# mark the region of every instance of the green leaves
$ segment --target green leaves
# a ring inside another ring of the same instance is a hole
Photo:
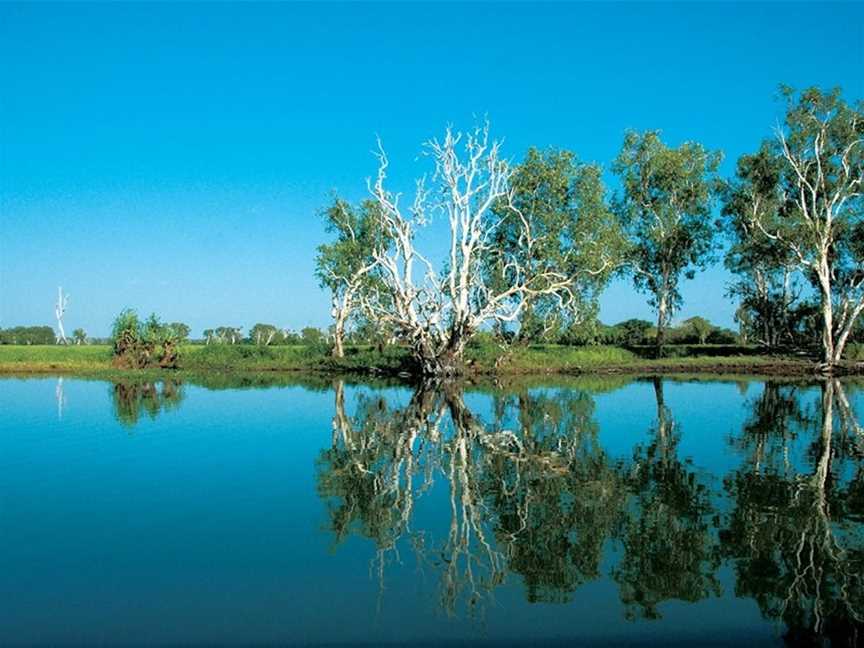
[[[637,289],[651,293],[654,305],[667,304],[673,309],[680,303],[679,282],[682,275],[688,278],[711,262],[717,245],[715,224],[712,219],[712,201],[721,186],[716,173],[722,158],[722,152],[707,150],[697,142],[686,142],[674,149],[661,142],[659,131],[631,132],[626,133],[621,152],[613,164],[613,171],[620,177],[623,189],[615,202],[615,211],[629,242],[628,258]]]

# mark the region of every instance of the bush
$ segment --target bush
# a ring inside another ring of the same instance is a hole
[[[19,326],[3,330],[0,330],[0,344],[21,345],[49,345],[55,343],[55,334],[53,329],[49,326]]]
[[[118,367],[135,369],[151,367],[176,368],[179,357],[177,331],[171,326],[162,323],[156,315],[152,314],[145,322],[141,323],[136,311],[132,309],[125,309],[115,318],[112,329],[112,338],[114,365]]]

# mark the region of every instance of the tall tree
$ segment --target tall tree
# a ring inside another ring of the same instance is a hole
[[[724,262],[727,268],[739,277],[729,287],[729,294],[740,299],[740,307],[736,315],[744,334],[769,347],[792,342],[798,312],[794,307],[801,293],[797,260],[789,247],[761,234],[754,226],[754,218],[775,220],[784,200],[780,185],[782,161],[770,145],[764,144],[756,154],[742,156],[737,163],[736,178],[725,184],[723,191],[723,212],[730,243]]]
[[[715,228],[711,218],[712,197],[717,188],[716,172],[722,158],[722,153],[706,150],[700,143],[686,142],[674,149],[662,142],[658,131],[648,131],[644,133],[628,132],[612,170],[621,177],[623,191],[617,202],[617,211],[631,244],[630,261],[636,288],[649,294],[651,304],[657,311],[657,354],[662,353],[666,330],[672,315],[681,303],[679,284],[682,277],[689,278],[711,261],[715,245]]]
[[[58,287],[58,298],[55,307],[55,312],[58,328],[57,340],[59,344],[66,344],[68,343],[63,324],[63,319],[68,305],[69,295],[63,293],[62,287]]]
[[[499,280],[498,290],[506,288],[507,273],[502,270],[514,259],[519,260],[528,284],[547,273],[559,271],[574,277],[569,313],[563,310],[554,295],[527,293],[519,317],[519,339],[526,341],[537,339],[550,329],[573,324],[574,317],[586,316],[592,312],[591,305],[615,268],[610,264],[597,266],[597,272],[588,271],[604,254],[611,258],[621,251],[623,242],[617,222],[607,204],[601,168],[593,164],[580,163],[572,152],[564,150],[539,150],[531,147],[522,163],[515,167],[509,181],[511,195],[494,204],[492,211],[501,221],[495,230],[495,244],[486,256],[492,281]],[[534,240],[533,244],[525,245],[526,233]]]
[[[377,248],[374,253],[379,281],[362,300],[369,315],[391,326],[409,346],[422,373],[437,375],[458,373],[466,344],[484,324],[502,325],[517,321],[527,301],[545,294],[567,309],[575,301],[574,288],[577,273],[602,273],[615,263],[605,249],[596,249],[589,265],[577,268],[568,261],[531,267],[527,261],[540,258],[533,250],[547,246],[546,233],[536,224],[534,215],[522,211],[514,200],[514,192],[509,184],[513,171],[500,152],[500,143],[490,139],[488,124],[465,135],[447,129],[443,139],[427,141],[426,151],[434,163],[433,187],[427,188],[424,180],[419,181],[412,207],[406,211],[399,204],[399,196],[384,188],[389,161],[382,149],[379,154],[379,172],[371,188],[390,248]],[[443,271],[437,273],[431,261],[414,247],[417,232],[435,213],[441,213],[449,226],[449,244]],[[496,276],[489,276],[488,257],[495,248],[496,233],[503,220],[491,209],[505,200],[520,217],[514,220],[520,232],[517,249],[506,254]],[[573,249],[592,243],[582,240],[574,242]]]
[[[819,294],[822,318],[821,344],[824,367],[828,372],[841,360],[844,348],[859,316],[864,308],[864,272],[861,265],[864,260],[864,101],[850,106],[842,99],[839,89],[826,92],[814,87],[798,93],[789,88],[782,88],[787,104],[784,124],[778,129],[777,141],[767,144],[781,163],[779,182],[783,200],[778,210],[753,210],[752,225],[762,236],[785,247],[801,270],[812,279]]]
[[[334,342],[332,353],[334,357],[343,357],[346,322],[357,310],[359,293],[372,278],[371,273],[376,266],[372,251],[377,247],[385,247],[377,204],[371,200],[365,201],[356,209],[345,201],[337,197],[331,206],[324,211],[327,231],[336,235],[333,242],[319,246],[316,261],[316,274],[322,287],[330,289],[332,304],[331,314],[334,319]]]

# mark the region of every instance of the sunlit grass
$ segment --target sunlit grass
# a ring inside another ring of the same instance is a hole
[[[468,372],[492,374],[596,373],[629,371],[700,370],[715,371],[725,367],[738,367],[744,371],[761,367],[789,368],[800,372],[808,361],[789,356],[761,355],[758,350],[741,347],[669,347],[662,361],[651,358],[649,349],[630,350],[612,346],[576,346],[546,345],[514,346],[506,349],[491,343],[470,345],[465,358]],[[325,345],[258,346],[249,344],[235,345],[187,345],[180,347],[179,369],[196,373],[298,371],[378,373],[385,376],[412,371],[411,355],[404,348],[390,347],[381,352],[370,346],[349,346],[343,359],[332,359]],[[54,346],[26,346],[0,345],[0,371],[5,373],[48,372],[75,372],[88,373],[113,371],[110,345]],[[856,358],[863,350],[853,347]]]

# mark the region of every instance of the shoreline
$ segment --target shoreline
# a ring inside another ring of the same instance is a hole
[[[314,377],[317,381],[338,378],[418,382],[422,380],[404,349],[388,348],[382,353],[367,347],[352,347],[343,359],[331,358],[324,349],[299,346],[220,345],[216,346],[188,345],[182,348],[178,368],[129,369],[113,367],[110,347],[106,345],[78,346],[18,346],[0,345],[0,376],[84,376],[111,380],[179,378],[192,375],[207,380],[224,376]],[[682,374],[702,376],[734,375],[817,379],[826,375],[812,355],[767,352],[751,347],[674,347],[669,349],[670,356],[659,359],[644,357],[646,350],[599,346],[579,347],[537,345],[511,349],[505,353],[494,347],[475,347],[466,352],[464,371],[452,379],[489,381],[525,378],[612,377],[644,377]],[[864,362],[849,360],[835,368],[834,377],[864,375]]]

